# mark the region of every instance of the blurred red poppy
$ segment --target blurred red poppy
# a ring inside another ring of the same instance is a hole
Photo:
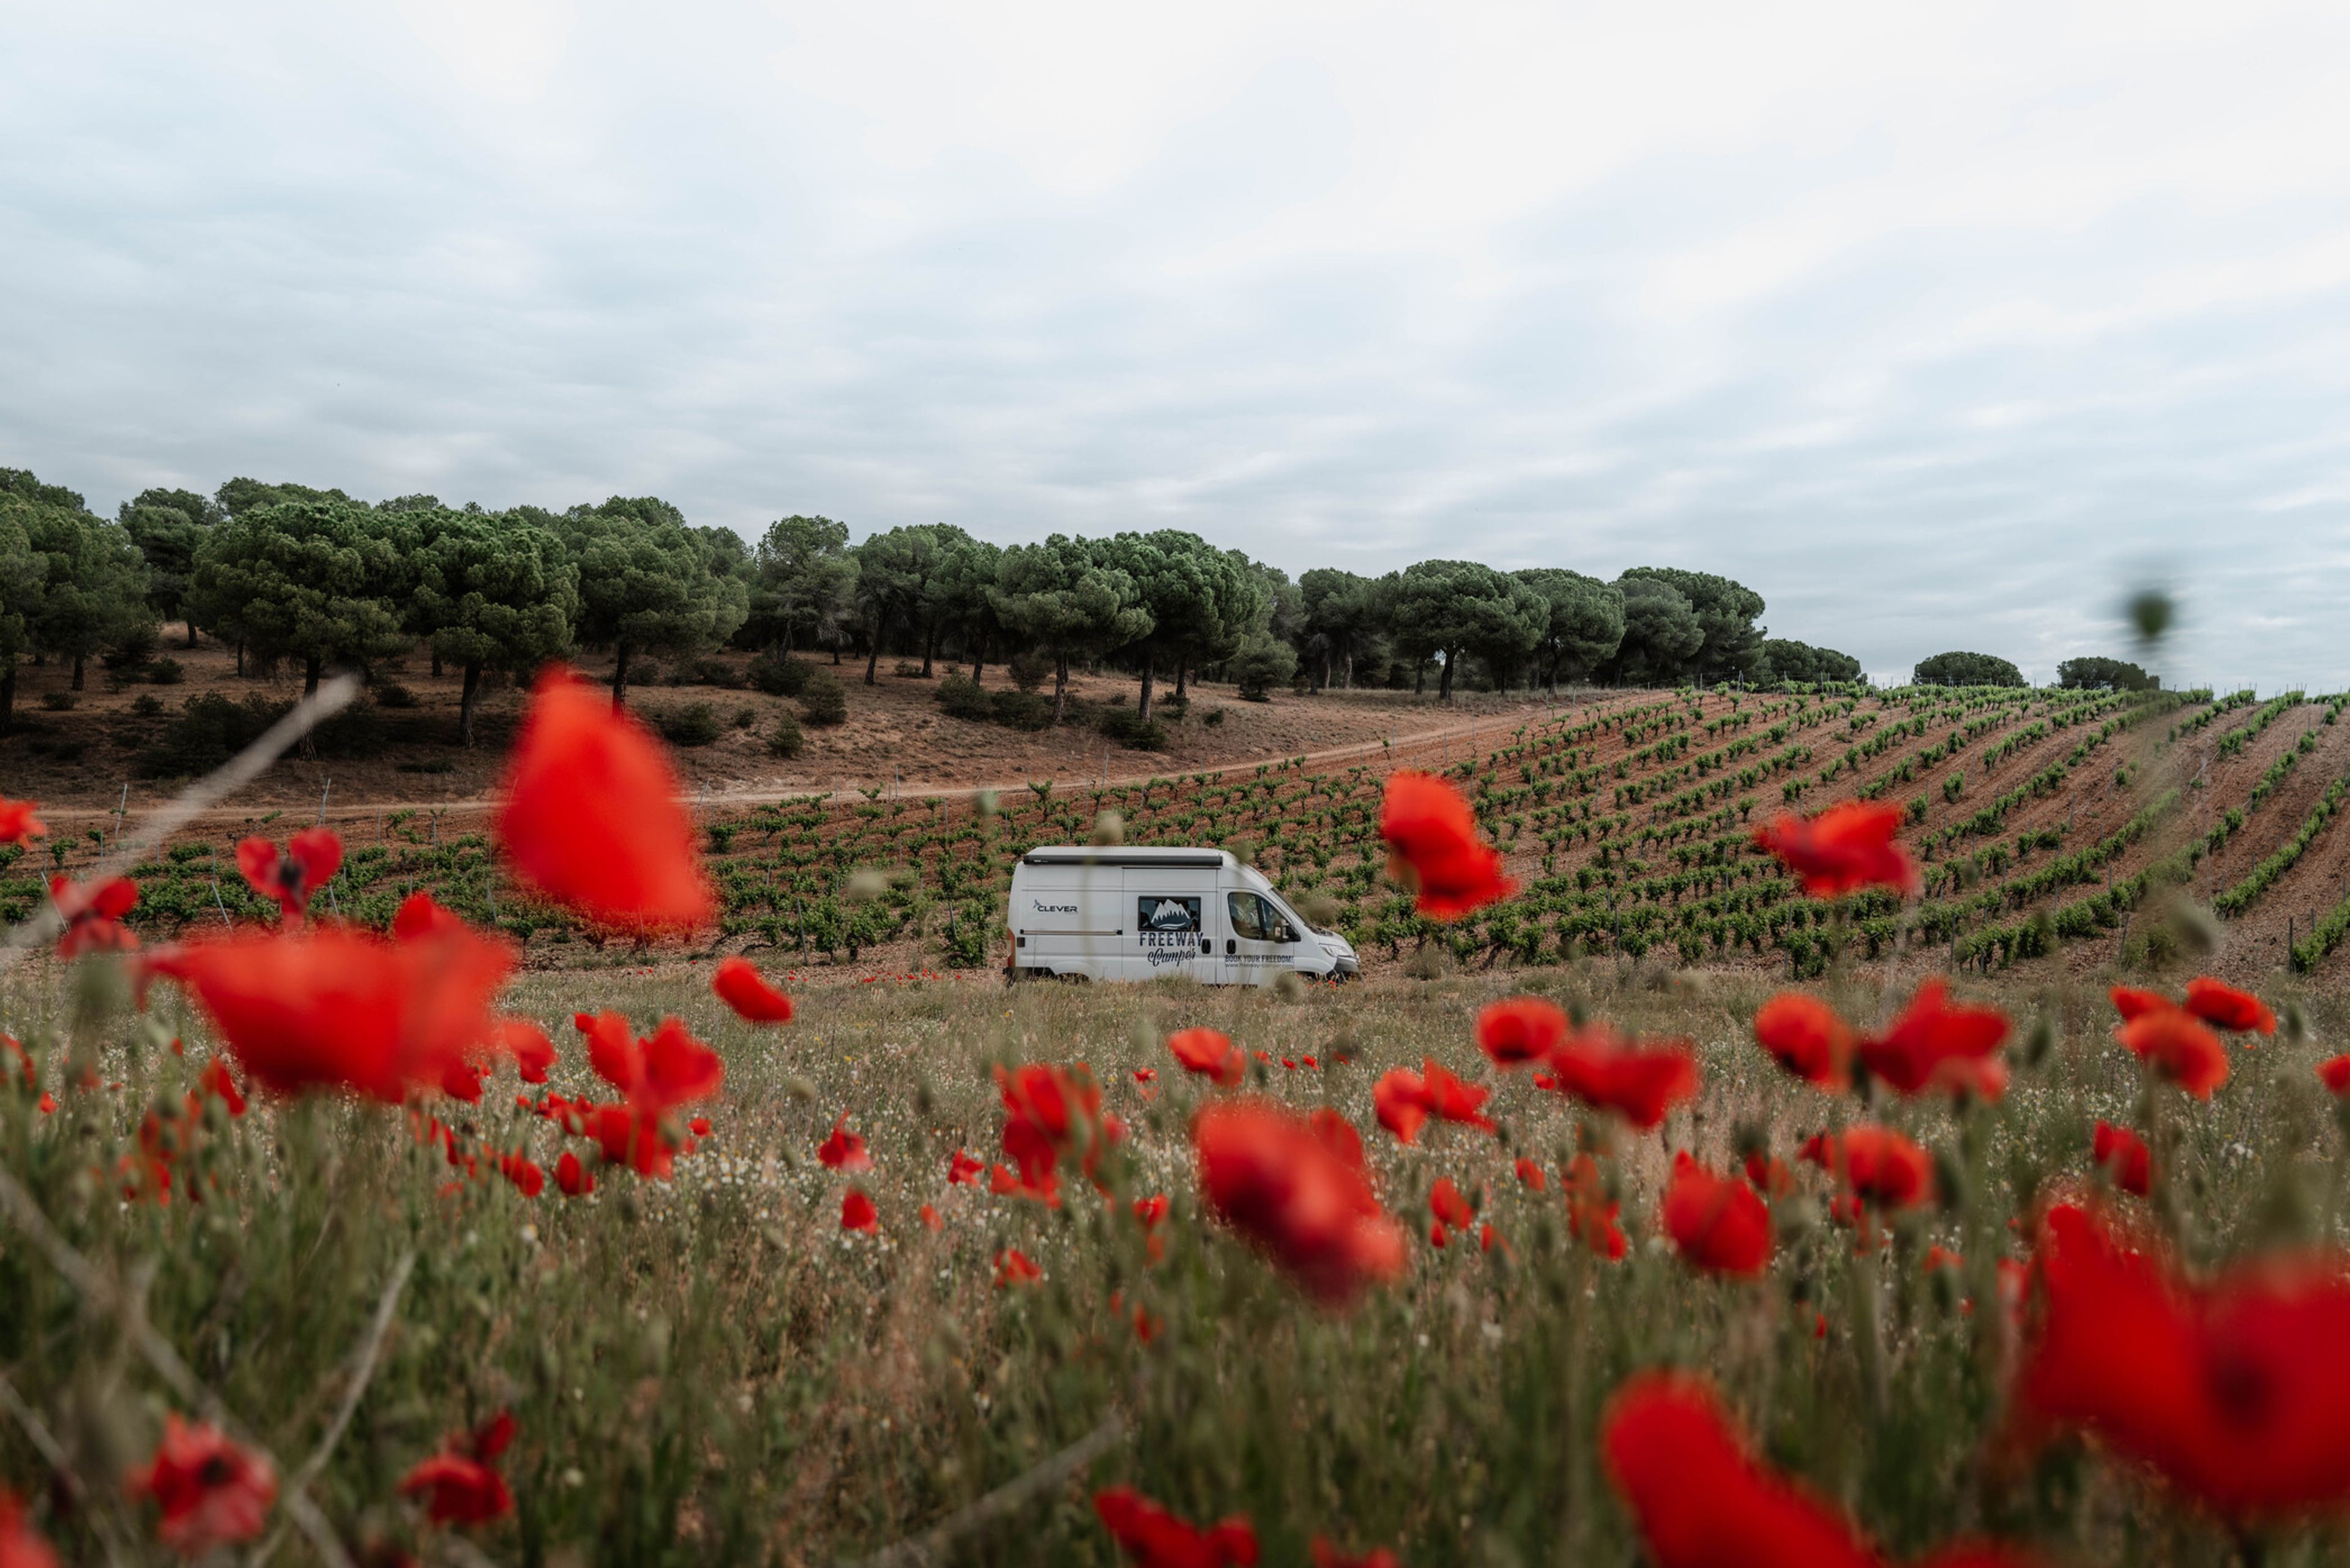
[[[985,1169],[984,1164],[968,1156],[964,1149],[959,1147],[951,1155],[947,1179],[951,1184],[979,1186],[979,1179]]]
[[[846,1112],[837,1119],[829,1137],[819,1145],[817,1154],[820,1163],[828,1168],[847,1171],[865,1171],[874,1168],[862,1137],[846,1129]]]
[[[691,823],[679,803],[677,776],[660,743],[634,719],[601,698],[567,669],[551,666],[540,678],[500,787],[495,832],[502,853],[520,880],[602,925],[640,930],[690,928],[707,923],[714,910],[712,896],[696,858]]]
[[[543,1193],[546,1183],[546,1175],[542,1168],[519,1153],[508,1155],[500,1160],[499,1170],[525,1198],[536,1199]]]
[[[1673,1106],[1695,1097],[1700,1083],[1697,1061],[1686,1042],[1662,1042],[1644,1046],[1621,1040],[1602,1024],[1577,1031],[1547,1058],[1556,1089],[1585,1105],[1618,1114],[1635,1128],[1645,1131],[1658,1127]]]
[[[2097,1166],[2106,1168],[2118,1189],[2142,1197],[2149,1195],[2151,1182],[2151,1156],[2147,1145],[2132,1129],[2116,1127],[2101,1119],[2095,1123],[2093,1137],[2093,1159]]]
[[[1858,1047],[1862,1064],[1902,1096],[1913,1096],[1929,1089],[1971,1094],[1988,1102],[2002,1096],[2008,1078],[2006,1065],[1993,1057],[2010,1030],[2006,1017],[1994,1008],[1950,1003],[1946,982],[1936,977],[1920,984],[1905,1011],[1883,1033],[1865,1039]]]
[[[1431,1212],[1439,1222],[1452,1229],[1465,1229],[1475,1220],[1474,1211],[1465,1197],[1449,1178],[1440,1178],[1431,1189],[1429,1204]]]
[[[81,885],[60,874],[49,881],[50,895],[65,927],[57,950],[58,957],[69,960],[90,952],[132,952],[140,947],[139,939],[120,923],[138,903],[139,892],[136,883],[126,877],[113,877]]]
[[[1097,1179],[1100,1164],[1108,1148],[1123,1132],[1119,1123],[1101,1113],[1101,1092],[1087,1067],[1030,1064],[1013,1069],[997,1066],[993,1074],[1006,1115],[1001,1147],[1012,1165],[1010,1186],[998,1179],[994,1189],[1036,1199],[1056,1208],[1060,1202],[1057,1170],[1062,1158],[1070,1158],[1088,1179]]]
[[[1358,1554],[1346,1552],[1327,1539],[1317,1535],[1310,1542],[1311,1568],[1401,1568],[1400,1560],[1391,1549],[1381,1547]]]
[[[1420,1079],[1423,1087],[1427,1110],[1442,1120],[1465,1124],[1489,1132],[1494,1130],[1494,1124],[1482,1114],[1482,1107],[1490,1096],[1490,1090],[1465,1082],[1431,1059],[1423,1059]]]
[[[2350,1337],[2350,1283],[2340,1254],[2285,1254],[2252,1259],[2202,1284],[2181,1273],[2160,1241],[2076,1204],[2059,1204],[2048,1210],[2040,1225],[2029,1334],[2014,1391],[2015,1436],[2028,1444],[2060,1429],[2086,1430],[2108,1450],[2145,1464],[2235,1521],[2333,1512],[2350,1501],[2350,1360],[2336,1352]]]
[[[584,1013],[574,1018],[588,1035],[590,1065],[598,1075],[623,1091],[625,1103],[597,1107],[593,1127],[607,1162],[628,1165],[640,1175],[665,1179],[671,1176],[679,1142],[670,1118],[675,1109],[714,1095],[723,1081],[723,1063],[717,1054],[691,1034],[681,1019],[665,1016],[652,1035],[638,1041],[625,1017],[608,1012],[589,1020]]]
[[[925,1202],[918,1211],[918,1217],[926,1229],[935,1232],[942,1230],[943,1222],[942,1219],[933,1205]]]
[[[2109,998],[2122,1020],[2126,1023],[2145,1014],[2177,1006],[2170,999],[2155,991],[2137,988],[2117,986],[2109,990]]]
[[[476,1430],[451,1436],[442,1451],[414,1465],[399,1485],[402,1496],[426,1495],[428,1518],[434,1523],[481,1524],[510,1512],[514,1505],[508,1485],[494,1465],[511,1442],[516,1426],[510,1412],[502,1411]]]
[[[1168,1046],[1182,1066],[1191,1074],[1207,1076],[1221,1086],[1235,1086],[1244,1078],[1248,1057],[1222,1033],[1204,1027],[1193,1027],[1175,1032],[1167,1038]]]
[[[2116,1030],[2116,1039],[2153,1068],[2195,1098],[2209,1100],[2212,1092],[2226,1083],[2230,1068],[2225,1046],[2208,1026],[2181,1009],[2167,1006],[2140,1013]]]
[[[742,1018],[754,1023],[787,1023],[793,1019],[794,1005],[790,998],[769,984],[750,961],[736,954],[721,961],[712,978],[712,992]]]
[[[1935,1187],[1932,1156],[1906,1137],[1887,1127],[1856,1125],[1839,1134],[1816,1134],[1804,1144],[1801,1158],[1824,1168],[1861,1201],[1887,1211],[1933,1200]]]
[[[1829,899],[1878,886],[1907,897],[1918,893],[1921,885],[1918,867],[1895,839],[1903,816],[1900,806],[1847,800],[1835,805],[1808,821],[1790,812],[1753,829],[1753,842],[1774,855],[1795,874],[1809,896]]]
[[[1193,1138],[1202,1196],[1210,1209],[1291,1273],[1305,1291],[1325,1305],[1343,1308],[1370,1284],[1398,1277],[1406,1260],[1402,1230],[1381,1210],[1360,1164],[1337,1152],[1312,1121],[1263,1100],[1237,1099],[1211,1105],[1195,1119]]]
[[[2330,1058],[2317,1064],[2315,1071],[2321,1081],[2329,1091],[2338,1096],[2350,1093],[2350,1054]]]
[[[1548,1057],[1567,1038],[1571,1023],[1565,1012],[1544,998],[1521,995],[1488,1005],[1477,1016],[1478,1044],[1497,1065],[1506,1068]]]
[[[1562,1186],[1566,1201],[1571,1232],[1593,1252],[1612,1262],[1620,1262],[1627,1255],[1627,1242],[1619,1224],[1620,1202],[1610,1195],[1601,1172],[1591,1154],[1578,1154],[1563,1172]]]
[[[1389,874],[1414,890],[1418,913],[1439,922],[1455,919],[1513,893],[1517,885],[1503,874],[1502,856],[1481,840],[1470,804],[1451,786],[1425,772],[1398,771],[1388,777],[1382,800],[1379,832],[1389,847]]]
[[[1716,1175],[1683,1150],[1678,1151],[1664,1196],[1661,1217],[1663,1230],[1685,1260],[1700,1269],[1734,1278],[1759,1276],[1771,1260],[1773,1240],[1770,1213],[1752,1188],[1742,1180]]]
[[[998,1251],[995,1258],[996,1272],[993,1284],[1000,1289],[1011,1285],[1027,1285],[1040,1282],[1043,1277],[1041,1269],[1017,1249],[1006,1248]]]
[[[565,1151],[556,1161],[555,1177],[557,1188],[567,1198],[577,1198],[592,1192],[595,1187],[594,1177],[573,1152]]]
[[[161,1510],[157,1537],[166,1545],[192,1557],[257,1536],[277,1495],[277,1479],[267,1458],[239,1446],[208,1423],[187,1423],[175,1412],[166,1412],[164,1432],[148,1464],[131,1474],[126,1484],[131,1496],[152,1498]]]
[[[869,1197],[860,1189],[851,1188],[844,1197],[840,1224],[843,1231],[878,1232],[878,1210]]]
[[[534,1021],[517,1018],[504,1018],[494,1022],[487,1037],[492,1049],[513,1057],[521,1081],[531,1084],[546,1083],[550,1071],[559,1055],[550,1038]]]
[[[1824,1089],[1837,1091],[1851,1086],[1850,1064],[1856,1045],[1853,1032],[1827,1003],[1800,992],[1781,992],[1758,1010],[1752,1027],[1758,1043],[1788,1072]]]
[[[298,925],[317,890],[332,878],[341,864],[343,850],[339,836],[331,829],[320,826],[294,834],[283,856],[272,841],[254,836],[239,842],[235,853],[240,872],[255,892],[278,902],[281,922]]]
[[[1308,1116],[1308,1127],[1336,1157],[1358,1172],[1366,1169],[1361,1136],[1350,1123],[1334,1108],[1326,1106],[1315,1108]]]
[[[2278,1025],[2274,1012],[2255,996],[2210,977],[2191,979],[2187,986],[2184,1011],[2219,1028],[2234,1033],[2258,1033],[2263,1035],[2273,1035]]]
[[[45,836],[47,832],[45,823],[36,815],[38,803],[27,800],[12,800],[0,796],[0,846],[28,846],[32,840]]]
[[[1419,1074],[1404,1068],[1394,1068],[1382,1075],[1373,1086],[1373,1105],[1378,1120],[1403,1144],[1412,1144],[1429,1115],[1429,1100],[1426,1084]]]
[[[1530,1158],[1519,1157],[1513,1163],[1513,1171],[1522,1185],[1537,1191],[1546,1189],[1547,1175],[1539,1163]]]
[[[1253,1530],[1245,1519],[1228,1519],[1204,1530],[1178,1518],[1129,1487],[1120,1486],[1096,1492],[1093,1501],[1098,1518],[1126,1555],[1144,1568],[1253,1568],[1258,1560],[1259,1545]]]
[[[387,941],[368,932],[331,925],[289,931],[247,929],[159,950],[146,961],[146,971],[180,982],[211,1018],[240,1066],[271,1091],[286,1096],[315,1088],[344,1089],[387,1103],[399,1103],[411,1087],[438,1087],[491,1031],[490,1003],[513,969],[512,945],[481,936],[461,925],[413,940]]]
[[[21,1502],[15,1494],[0,1487],[0,1568],[57,1568],[57,1560],[50,1545],[27,1521]]]

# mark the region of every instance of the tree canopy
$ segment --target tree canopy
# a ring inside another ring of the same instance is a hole
[[[1408,648],[1423,649],[1444,659],[1439,699],[1450,698],[1461,654],[1471,651],[1505,672],[1530,656],[1548,628],[1548,600],[1532,586],[1476,562],[1438,560],[1414,564],[1399,576],[1392,616],[1398,637]]]
[[[420,534],[412,561],[411,629],[428,638],[437,655],[463,671],[458,742],[470,747],[474,742],[474,715],[480,679],[485,670],[500,670],[525,677],[544,662],[567,656],[579,611],[578,572],[555,532],[524,516],[437,510],[414,513]]]
[[[198,618],[264,659],[291,659],[303,664],[306,694],[315,691],[325,665],[369,662],[395,652],[407,642],[403,612],[410,587],[403,559],[415,542],[412,531],[389,529],[362,504],[335,500],[290,500],[249,509],[212,529],[196,550],[191,595]]]
[[[638,652],[663,652],[683,657],[713,649],[733,636],[749,616],[749,585],[733,572],[736,561],[714,545],[707,531],[690,527],[677,508],[655,497],[612,498],[598,506],[577,506],[549,522],[577,566],[580,608],[577,631],[581,642],[615,649],[614,701],[625,702],[629,660]]]
[[[1619,586],[1636,578],[1661,582],[1676,589],[1688,604],[1703,636],[1697,649],[1687,657],[1676,678],[1703,681],[1728,680],[1751,670],[1761,656],[1763,630],[1754,623],[1766,608],[1762,597],[1741,584],[1718,575],[1676,568],[1638,567],[1620,574]]]
[[[1749,670],[1747,679],[1761,683],[1782,681],[1819,684],[1856,681],[1862,678],[1862,667],[1857,659],[1836,650],[1816,647],[1793,639],[1770,639],[1762,643],[1760,666]]]
[[[2064,688],[2108,688],[2117,691],[2159,690],[2160,680],[2135,663],[2107,657],[2085,656],[2061,661],[2057,668],[2057,684]]]
[[[1586,680],[1619,649],[1627,628],[1622,589],[1583,574],[1562,568],[1533,568],[1515,573],[1516,577],[1542,596],[1549,610],[1545,629],[1535,648],[1546,685],[1555,691],[1562,676],[1572,681]]]
[[[1957,686],[1991,686],[2022,687],[2027,683],[2017,667],[2007,659],[1977,652],[1948,651],[1920,660],[1915,667],[1912,679],[1916,683]]]

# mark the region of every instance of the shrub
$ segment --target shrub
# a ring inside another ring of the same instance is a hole
[[[1007,669],[1016,686],[1024,692],[1035,692],[1053,673],[1054,668],[1051,661],[1039,653],[1025,650],[1008,660]]]
[[[806,722],[819,726],[830,726],[844,722],[848,715],[845,687],[828,670],[812,669],[807,671],[800,700],[802,716]]]
[[[411,709],[417,706],[417,701],[413,692],[403,684],[393,680],[375,684],[372,690],[375,701],[380,707],[397,710]]]
[[[746,677],[753,687],[766,694],[785,697],[797,697],[806,686],[809,668],[793,657],[764,652],[753,658]]]
[[[175,658],[166,656],[151,661],[146,668],[146,677],[151,683],[158,685],[180,684],[184,679],[184,668]]]
[[[639,659],[633,662],[629,673],[631,685],[642,685],[649,686],[660,683],[663,678],[663,672],[658,662],[649,659]]]
[[[798,721],[788,711],[776,714],[767,742],[770,753],[775,757],[787,759],[796,757],[804,748],[805,741],[804,732]]]
[[[1188,714],[1191,700],[1188,695],[1171,695],[1158,700],[1155,706],[1165,711],[1176,723],[1183,722]]]
[[[936,701],[950,716],[965,721],[984,722],[994,716],[990,692],[965,675],[954,673],[946,677],[939,685],[934,694]]]
[[[134,671],[150,662],[160,648],[160,631],[152,622],[138,622],[125,628],[114,642],[101,654],[101,663],[109,670]]]
[[[745,683],[745,675],[722,658],[704,657],[693,660],[691,667],[691,679],[694,683],[728,690],[741,690]]]
[[[215,692],[190,697],[183,704],[182,712],[169,722],[157,741],[140,753],[136,765],[142,777],[198,775],[219,766],[258,737],[285,709],[255,694],[239,701]]]
[[[43,693],[42,707],[52,711],[67,711],[78,706],[78,697],[69,691],[57,691]]]
[[[745,705],[736,711],[732,721],[733,727],[739,730],[750,730],[755,726],[757,720],[757,711]]]
[[[1203,716],[1202,722],[1205,726],[1211,728],[1220,727],[1225,721],[1225,710],[1220,706],[1210,708]]]
[[[723,731],[715,708],[708,702],[697,702],[659,714],[656,723],[660,732],[671,744],[681,747],[698,747],[714,743]]]
[[[1100,719],[1098,728],[1105,736],[1128,748],[1147,752],[1159,752],[1166,749],[1168,739],[1166,729],[1155,721],[1141,721],[1137,714],[1121,707],[1115,707],[1107,711]]]
[[[142,718],[151,718],[160,716],[163,711],[161,700],[151,693],[142,693],[134,699],[130,706],[132,715]]]
[[[924,678],[920,667],[913,661],[899,659],[895,664],[893,673],[899,679],[918,679]]]
[[[990,699],[993,716],[996,722],[1013,729],[1033,732],[1047,729],[1053,724],[1053,707],[1051,701],[1032,690],[997,691]]]
[[[1288,685],[1297,674],[1298,662],[1295,651],[1285,643],[1263,634],[1252,638],[1227,665],[1227,672],[1235,683],[1238,696],[1246,701],[1261,702],[1269,701],[1273,687]]]

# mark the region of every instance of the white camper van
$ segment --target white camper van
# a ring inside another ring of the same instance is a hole
[[[1011,979],[1075,976],[1107,981],[1188,976],[1208,983],[1261,983],[1284,969],[1310,979],[1352,979],[1360,973],[1359,959],[1344,937],[1309,926],[1259,872],[1222,850],[1170,847],[1091,847],[1042,846],[1024,854],[1014,871],[1007,924],[1013,938]]]

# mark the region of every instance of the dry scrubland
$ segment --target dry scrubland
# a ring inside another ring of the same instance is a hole
[[[1639,1550],[1595,1453],[1601,1406],[1630,1372],[1665,1363],[1708,1371],[1781,1466],[1809,1480],[1905,1562],[1962,1532],[2030,1542],[2055,1563],[2350,1563],[2333,1527],[2232,1532],[2077,1440],[2020,1465],[1994,1442],[2017,1345],[1996,1269],[2024,1254],[2033,1203],[2065,1182],[2090,1187],[2096,1121],[2155,1130],[2158,1213],[2198,1265],[2343,1233],[2341,1130],[2312,1069],[2350,1030],[2336,949],[2287,974],[2280,926],[2340,912],[2342,703],[2088,693],[1910,692],[1872,700],[1648,693],[1575,704],[1438,763],[1471,798],[1524,889],[1454,927],[1422,923],[1378,875],[1377,763],[1008,795],[993,816],[969,800],[784,804],[707,813],[698,827],[724,900],[721,949],[745,949],[801,999],[796,1023],[754,1030],[711,997],[709,951],[598,946],[502,884],[484,843],[417,816],[364,835],[318,907],[373,921],[412,885],[526,941],[533,964],[506,998],[565,1047],[550,1088],[600,1096],[568,1022],[575,1008],[681,1018],[726,1058],[709,1134],[667,1182],[606,1168],[592,1197],[521,1196],[494,1158],[591,1149],[525,1109],[504,1066],[478,1107],[442,1107],[478,1169],[454,1169],[419,1116],[317,1100],[206,1112],[176,1161],[172,1201],[121,1200],[145,1114],[177,1107],[213,1042],[170,986],[136,1015],[111,960],[26,962],[0,981],[0,1019],[33,1050],[36,1081],[7,1077],[5,1170],[57,1231],[47,1256],[21,1210],[0,1252],[0,1360],[12,1391],[0,1469],[72,1560],[162,1561],[148,1505],[124,1502],[110,1479],[147,1456],[164,1412],[218,1405],[290,1473],[318,1451],[307,1492],[348,1550],[453,1562],[837,1563],[951,1524],[937,1561],[1107,1564],[1116,1554],[1086,1500],[1124,1481],[1194,1520],[1249,1515],[1271,1565],[1305,1563],[1314,1535],[1429,1565],[1634,1563]],[[1105,810],[1145,841],[1245,841],[1295,898],[1324,899],[1373,961],[1369,984],[1301,993],[1000,984],[1001,874],[1021,845],[1084,836]],[[1380,1201],[1414,1232],[1405,1274],[1343,1314],[1324,1311],[1199,1209],[1188,1129],[1214,1090],[1178,1070],[1163,1034],[1211,1026],[1263,1055],[1242,1092],[1337,1110],[1361,1130]],[[2015,1085],[1996,1106],[1833,1097],[1785,1076],[1752,1040],[1752,1012],[1794,972],[1867,1026],[1956,959],[1960,992],[2009,1012]],[[1694,1040],[1704,1088],[1656,1133],[1636,1136],[1487,1063],[1473,1038],[1480,1006],[1526,990],[1638,1033]],[[1095,1191],[1070,1168],[1060,1209],[947,1180],[954,1152],[1000,1158],[994,1064],[1085,1062],[1129,1133]],[[2206,967],[2254,985],[2286,1016],[2207,1106],[2147,1080],[2112,1037],[2105,982],[2125,974],[2170,985]],[[1852,903],[1841,930],[1748,848],[1745,820],[1859,793],[1925,805],[1904,834],[1929,882],[1909,908]],[[1701,1276],[1658,1236],[1659,1193],[1677,1149],[1723,1168],[1762,1139],[1797,1176],[1773,1207],[1777,1255],[1757,1283]],[[1897,1218],[1885,1246],[1858,1254],[1800,1139],[1868,1114],[1932,1149],[1943,1200]],[[470,1532],[432,1528],[394,1487],[411,1464],[502,1407],[515,1415],[512,1516]],[[140,867],[149,939],[259,909],[204,867],[244,826],[224,822]],[[1492,1091],[1497,1134],[1434,1123],[1409,1147],[1378,1128],[1373,1081],[1430,1058]],[[1599,1154],[1631,1245],[1611,1264],[1571,1239],[1558,1179],[1579,1147]],[[1482,1224],[1430,1244],[1430,1193],[1445,1178],[1471,1196]],[[124,1328],[143,1321],[202,1386],[173,1389]],[[828,1169],[816,1149],[843,1116],[875,1168]],[[1156,1262],[1132,1200],[1170,1198]],[[852,1186],[879,1207],[874,1234],[841,1229]],[[1035,1260],[1039,1282],[997,1284],[1004,1248]],[[841,923],[830,954],[804,932],[827,899]],[[2182,898],[2233,908],[2216,929],[2176,913]],[[60,833],[73,871],[99,847]],[[898,871],[848,898],[861,867]]]
[[[518,1511],[476,1538],[494,1561],[833,1563],[915,1533],[1113,1422],[1107,1449],[954,1541],[953,1562],[1108,1563],[1114,1555],[1085,1501],[1092,1487],[1125,1480],[1191,1516],[1251,1515],[1270,1563],[1303,1563],[1308,1536],[1398,1546],[1408,1563],[1628,1563],[1636,1552],[1592,1452],[1600,1402],[1628,1371],[1664,1361],[1710,1369],[1783,1464],[1811,1478],[1904,1555],[1967,1528],[2024,1535],[2074,1563],[2225,1563],[2236,1543],[2115,1465],[2069,1446],[2026,1472],[2002,1473],[1986,1448],[2012,1344],[2003,1313],[1969,1311],[2035,1189],[2087,1173],[2093,1121],[2136,1119],[2144,1090],[2099,993],[2063,987],[1989,989],[2044,1046],[1999,1106],[1887,1110],[1964,1178],[1955,1207],[1906,1218],[1870,1261],[1819,1218],[1820,1181],[1778,1205],[1781,1253],[1760,1284],[1700,1278],[1650,1236],[1670,1148],[1728,1165],[1741,1128],[1767,1129],[1777,1154],[1845,1112],[1778,1072],[1746,1031],[1766,987],[1598,961],[1536,976],[1534,986],[1629,1028],[1696,1039],[1707,1086],[1657,1135],[1614,1133],[1516,1076],[1495,1083],[1499,1137],[1439,1125],[1408,1148],[1376,1129],[1368,1090],[1380,1071],[1432,1056],[1476,1081],[1495,1081],[1471,1043],[1474,1010],[1512,988],[1493,978],[1378,984],[1294,1001],[1186,987],[972,992],[948,981],[827,991],[780,1032],[739,1024],[710,998],[702,969],[525,978],[515,1004],[552,1026],[582,1004],[683,1016],[728,1062],[712,1134],[667,1184],[608,1171],[592,1198],[526,1199],[498,1179],[463,1182],[392,1114],[312,1101],[213,1121],[182,1173],[203,1201],[120,1203],[107,1179],[143,1107],[184,1086],[205,1032],[168,999],[143,1026],[108,1012],[103,966],[17,975],[3,994],[17,1030],[58,1055],[96,1047],[103,1085],[44,1116],[11,1092],[9,1167],[78,1251],[141,1293],[147,1319],[287,1467],[318,1442],[398,1259],[417,1259],[364,1400],[310,1490],[355,1547],[375,1538],[466,1562],[391,1496],[392,1480],[454,1428],[510,1406],[521,1432],[506,1463]],[[1439,1176],[1473,1195],[1500,1243],[1414,1241],[1407,1276],[1343,1316],[1322,1313],[1197,1210],[1185,1127],[1205,1092],[1174,1068],[1159,1032],[1198,1023],[1272,1055],[1252,1087],[1300,1108],[1330,1103],[1362,1127],[1382,1200],[1418,1229]],[[2318,1046],[2283,1039],[2239,1056],[2236,1077],[2207,1109],[2172,1099],[2170,1164],[2198,1257],[2339,1227],[2340,1133],[2311,1071]],[[90,1476],[140,1459],[170,1397],[20,1237],[0,1254],[8,1381]],[[946,1183],[953,1151],[993,1155],[1000,1121],[990,1063],[1088,1061],[1131,1133],[1099,1202],[1074,1179],[1062,1210]],[[1608,1265],[1567,1241],[1555,1174],[1581,1138],[1613,1154],[1630,1255]],[[560,1135],[513,1105],[508,1070],[462,1129],[551,1165]],[[75,1558],[149,1539],[138,1512],[95,1490],[77,1521],[48,1520]],[[868,1140],[876,1168],[852,1177],[820,1166],[815,1150],[840,1115]],[[19,1488],[44,1488],[45,1459],[11,1423],[0,1463]],[[2337,1536],[2282,1533],[2270,1562],[2350,1561]],[[1162,1191],[1173,1201],[1155,1265],[1128,1201]],[[2341,997],[2291,992],[2318,1040],[2350,1027]],[[1041,1284],[995,1288],[997,1250],[1012,1246],[1042,1266]],[[877,1200],[879,1234],[844,1234],[838,1215],[852,1184]],[[1963,1253],[1963,1273],[1929,1276],[1920,1262],[1932,1242]],[[552,1087],[599,1091],[571,1051]],[[1553,1185],[1533,1192],[1512,1173],[1520,1155],[1544,1166]],[[1850,1012],[1875,1015],[1877,989],[1836,987]],[[184,1061],[152,1043],[172,1031],[192,1043]]]

